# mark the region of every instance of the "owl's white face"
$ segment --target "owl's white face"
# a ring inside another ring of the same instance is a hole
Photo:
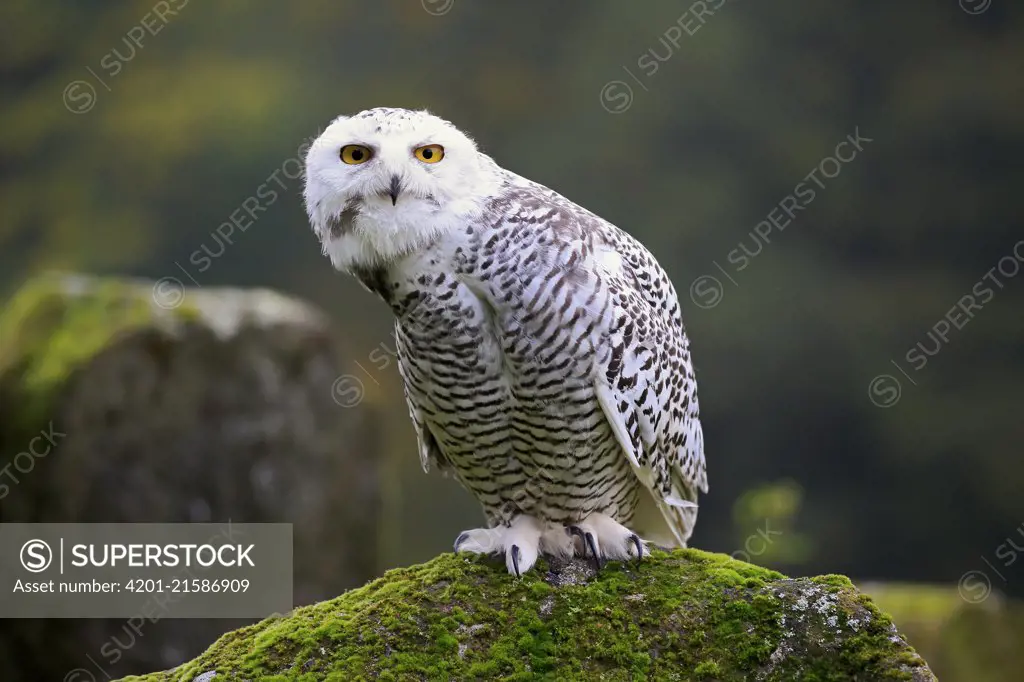
[[[478,151],[474,142],[450,123],[426,112],[397,109],[370,109],[350,117],[342,116],[333,121],[311,146],[306,157],[305,203],[310,220],[334,266],[339,270],[386,265],[425,246],[480,214],[484,201],[497,189],[497,168],[490,159]]]

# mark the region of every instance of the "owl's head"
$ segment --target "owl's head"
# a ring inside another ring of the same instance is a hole
[[[306,159],[305,203],[311,223],[336,269],[385,265],[429,245],[433,240],[479,215],[486,197],[492,195],[497,185],[497,169],[492,160],[479,152],[473,140],[446,121],[425,111],[379,108],[335,119],[310,147]]]

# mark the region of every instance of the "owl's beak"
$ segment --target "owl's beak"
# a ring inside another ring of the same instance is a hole
[[[392,175],[388,194],[391,197],[393,206],[396,205],[397,199],[401,189],[400,180],[399,175]]]

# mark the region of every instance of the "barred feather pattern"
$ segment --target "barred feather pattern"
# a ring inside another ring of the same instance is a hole
[[[631,236],[551,190],[497,167],[501,190],[488,200],[481,218],[384,268],[353,273],[395,311],[400,370],[424,468],[448,470],[480,501],[490,525],[508,524],[519,513],[567,525],[599,511],[628,526],[645,496],[660,511],[677,545],[685,545],[696,519],[697,491],[708,491],[695,379],[677,296],[667,275],[648,251]]]

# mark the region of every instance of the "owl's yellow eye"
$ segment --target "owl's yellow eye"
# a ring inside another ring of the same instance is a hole
[[[372,150],[366,146],[353,144],[342,147],[340,151],[340,159],[345,163],[351,165],[357,165],[367,162],[372,156]]]
[[[432,164],[441,161],[444,157],[444,148],[440,145],[432,144],[416,148],[414,151],[414,156],[421,161]]]

